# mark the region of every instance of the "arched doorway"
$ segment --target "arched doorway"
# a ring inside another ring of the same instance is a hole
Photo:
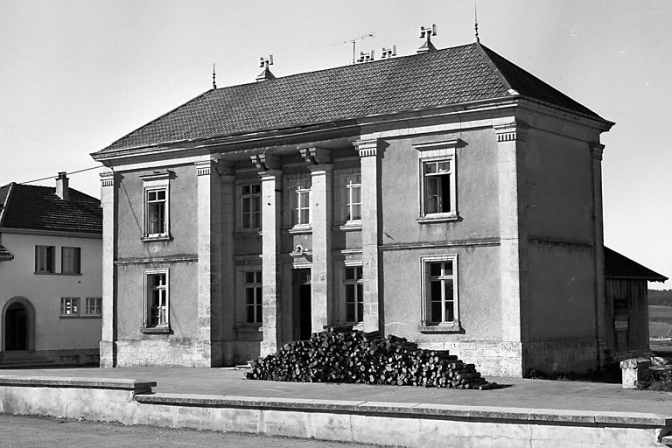
[[[34,351],[34,335],[35,315],[33,306],[27,299],[20,297],[16,297],[7,302],[2,313],[2,322],[3,352]]]

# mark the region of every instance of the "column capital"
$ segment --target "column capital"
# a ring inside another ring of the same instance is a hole
[[[325,164],[331,162],[331,150],[323,148],[315,147],[311,147],[307,148],[301,148],[300,153],[303,158],[308,165]]]
[[[333,171],[333,164],[328,164],[324,163],[322,164],[318,164],[310,165],[309,164],[308,169],[311,173],[312,174],[329,173]]]
[[[259,177],[263,180],[270,180],[277,179],[281,178],[283,173],[282,170],[265,170],[258,173]]]
[[[497,136],[497,143],[503,142],[514,141],[526,142],[529,126],[525,122],[519,121],[514,121],[512,122],[493,126]]]
[[[210,159],[208,160],[201,161],[193,163],[197,169],[197,176],[207,176],[213,174],[213,168],[215,173],[221,176],[229,176],[233,174],[233,163],[217,159]]]
[[[360,157],[366,157],[377,156],[379,147],[379,139],[369,139],[367,140],[360,140],[355,142],[356,148]]]
[[[595,142],[590,144],[590,148],[592,157],[595,160],[603,161],[603,153],[605,146],[605,145],[598,143]]]
[[[114,174],[116,174],[112,171],[108,171],[110,172],[104,172],[99,174],[101,182],[102,187],[109,187],[114,185]]]
[[[278,156],[275,155],[262,153],[262,154],[255,155],[251,156],[251,160],[254,165],[261,171],[279,170],[280,166],[280,162]]]

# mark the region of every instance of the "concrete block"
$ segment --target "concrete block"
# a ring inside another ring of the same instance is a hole
[[[644,380],[647,377],[649,368],[651,365],[650,359],[646,358],[635,358],[621,361],[620,364],[622,375],[622,387],[626,389],[636,389],[639,382]]]

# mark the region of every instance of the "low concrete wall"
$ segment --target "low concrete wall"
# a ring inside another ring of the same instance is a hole
[[[286,436],[412,447],[444,447],[448,445],[466,447],[611,447],[617,446],[660,447],[662,438],[672,432],[672,418],[648,413],[637,414],[462,406],[413,403],[393,403],[189,395],[150,393],[155,383],[124,380],[22,377],[0,376],[0,413],[45,415],[138,424]]]

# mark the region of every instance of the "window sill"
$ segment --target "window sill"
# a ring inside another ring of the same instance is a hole
[[[155,242],[168,241],[172,240],[172,236],[168,235],[159,235],[153,236],[143,236],[140,241],[147,242]]]
[[[461,331],[461,328],[459,322],[451,322],[449,323],[444,323],[432,325],[422,325],[417,328],[422,333],[456,333]]]
[[[309,224],[304,224],[300,225],[297,225],[287,230],[288,234],[301,234],[312,233],[312,226]]]
[[[141,332],[145,334],[170,334],[171,332],[170,328],[168,327],[143,327],[145,328],[141,328]]]
[[[60,315],[59,317],[62,319],[70,319],[78,318],[82,317],[76,314],[71,314],[73,315]]]
[[[438,213],[436,214],[430,214],[423,217],[418,218],[417,222],[421,224],[427,224],[457,221],[461,219],[457,213]]]
[[[248,333],[252,333],[261,332],[262,330],[262,324],[259,324],[247,323],[245,324],[239,324],[234,327],[235,331],[239,332]]]
[[[55,276],[81,276],[84,274],[80,273],[61,273],[49,272],[43,271],[45,272],[34,272],[34,275],[38,275]]]
[[[258,237],[262,236],[262,229],[260,228],[255,228],[253,229],[238,229],[234,234],[235,237],[239,238]]]
[[[362,226],[361,221],[351,221],[337,227],[340,231],[346,232],[351,231],[360,231],[362,230]]]

